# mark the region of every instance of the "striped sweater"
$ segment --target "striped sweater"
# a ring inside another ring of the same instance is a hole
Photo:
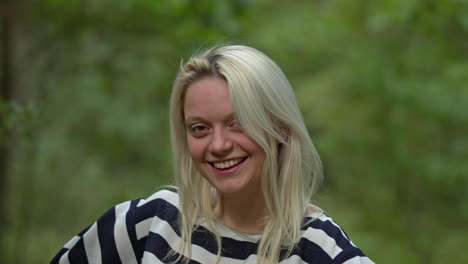
[[[167,255],[172,250],[176,250],[180,235],[177,219],[179,212],[178,206],[179,200],[177,192],[162,189],[146,199],[139,199],[122,203],[110,209],[93,224],[71,239],[58,253],[51,262],[63,264],[74,263],[110,263],[114,264],[123,263],[173,263],[179,255]],[[351,241],[344,231],[329,217],[325,214],[316,213],[305,217],[306,224],[302,229],[302,236],[291,255],[283,259],[279,263],[322,263],[369,264],[373,263]],[[218,225],[222,240],[222,250],[220,264],[256,263],[256,253],[261,235],[254,235],[238,233],[222,225]],[[216,263],[217,255],[217,246],[209,229],[201,225],[192,235],[192,254],[190,263]]]

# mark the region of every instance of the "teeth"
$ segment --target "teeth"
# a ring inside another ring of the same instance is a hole
[[[238,158],[240,159],[236,159],[224,162],[215,162],[213,163],[214,167],[218,168],[219,169],[223,169],[231,167],[238,164],[242,161],[242,158]]]

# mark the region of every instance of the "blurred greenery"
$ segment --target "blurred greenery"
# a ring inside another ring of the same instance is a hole
[[[309,130],[323,160],[325,171],[325,182],[315,201],[342,225],[357,245],[377,263],[468,263],[468,255],[461,248],[468,243],[468,34],[468,0],[403,0],[385,1],[355,0],[274,1],[262,0],[195,1],[185,0],[103,0],[87,1],[67,0],[23,1],[1,5],[1,13],[14,21],[11,33],[13,44],[10,59],[3,55],[0,60],[12,59],[14,82],[12,99],[0,101],[0,140],[8,139],[7,163],[8,167],[3,214],[1,263],[46,263],[69,239],[110,207],[122,201],[148,196],[160,186],[171,183],[171,169],[168,120],[168,102],[171,85],[181,59],[186,58],[199,49],[218,43],[239,43],[253,46],[269,54],[286,73],[295,89]],[[3,27],[2,39],[8,35]]]

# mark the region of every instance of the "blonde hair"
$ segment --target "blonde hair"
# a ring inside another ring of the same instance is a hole
[[[279,263],[281,249],[286,249],[286,256],[290,255],[300,238],[305,210],[322,179],[321,162],[306,128],[292,88],[282,71],[270,58],[258,50],[244,46],[224,46],[212,48],[192,57],[187,62],[182,64],[174,83],[170,103],[170,112],[171,134],[175,183],[179,193],[181,214],[179,220],[181,235],[180,253],[191,258],[191,235],[196,229],[197,224],[201,219],[213,231],[218,245],[218,261],[221,253],[221,239],[216,227],[221,207],[221,195],[199,173],[194,166],[188,149],[184,119],[184,97],[188,86],[206,76],[219,76],[226,80],[236,115],[244,133],[260,145],[266,155],[262,173],[261,186],[269,214],[268,220],[264,228],[258,249],[258,263]]]

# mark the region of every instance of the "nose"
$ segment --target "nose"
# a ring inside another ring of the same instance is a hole
[[[228,132],[221,130],[215,130],[213,134],[212,135],[211,141],[209,147],[210,152],[214,155],[217,156],[222,156],[227,154],[232,150],[233,146],[233,142],[231,138],[229,137]]]

